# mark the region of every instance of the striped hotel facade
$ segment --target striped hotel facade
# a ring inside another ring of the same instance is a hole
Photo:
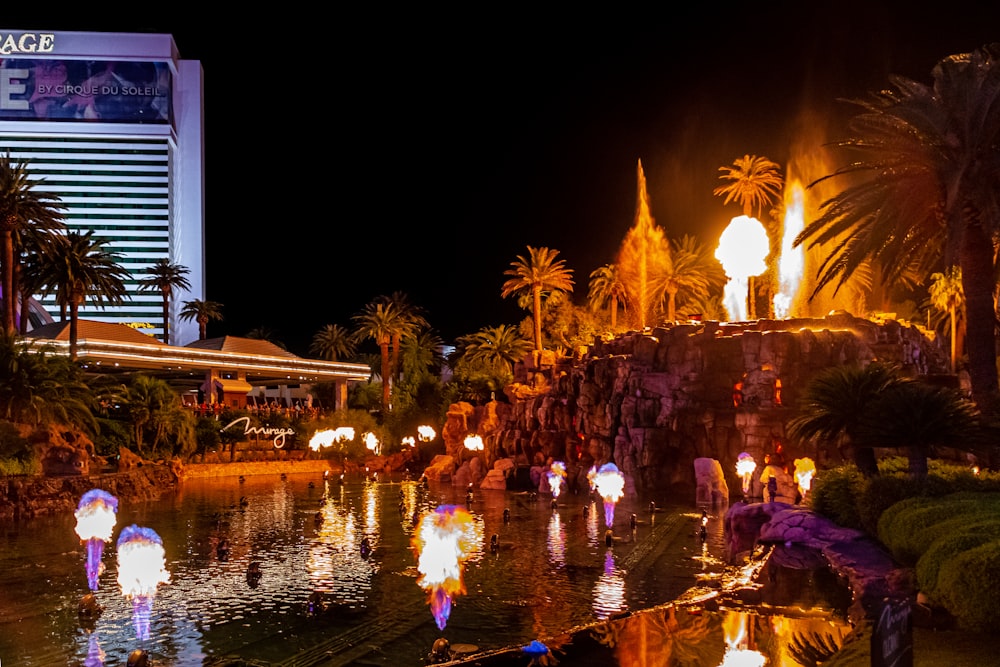
[[[205,298],[203,115],[202,71],[200,62],[179,59],[172,36],[159,34],[22,31],[0,29],[0,152],[27,163],[33,178],[44,179],[35,189],[56,194],[64,205],[68,229],[81,232],[93,230],[128,272],[126,301],[120,306],[97,307],[88,302],[79,309],[82,319],[127,324],[163,338],[162,297],[158,291],[139,291],[139,281],[148,275],[148,268],[161,258],[186,267],[191,288],[171,293],[171,344],[184,345],[198,338],[197,322],[180,322],[177,316],[185,301]],[[125,68],[157,70],[156,81],[135,85],[120,74]],[[103,90],[116,92],[117,109],[95,100]],[[58,320],[59,308],[51,297],[39,301]]]

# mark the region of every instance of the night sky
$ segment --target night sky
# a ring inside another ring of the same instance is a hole
[[[575,275],[577,303],[584,303],[590,271],[611,261],[635,214],[637,161],[642,160],[654,218],[671,239],[690,232],[712,246],[738,208],[713,195],[721,167],[746,154],[766,156],[786,168],[797,146],[845,137],[844,122],[856,109],[841,101],[887,86],[890,73],[927,83],[938,59],[1000,40],[1000,6],[971,10],[960,4],[921,9],[910,3],[846,1],[834,3],[704,3],[670,14],[666,4],[640,8],[576,7],[558,16],[504,6],[481,7],[466,16],[423,5],[400,13],[385,6],[341,14],[267,11],[204,19],[177,12],[132,20],[134,9],[115,11],[105,3],[79,16],[5,9],[2,28],[173,33],[182,58],[201,60],[205,75],[207,232],[207,298],[224,304],[225,322],[209,324],[209,336],[240,335],[264,326],[295,353],[306,356],[310,339],[325,323],[352,327],[351,317],[378,295],[405,292],[445,341],[500,323],[515,324],[527,313],[499,295],[505,269],[531,245],[555,248]]]

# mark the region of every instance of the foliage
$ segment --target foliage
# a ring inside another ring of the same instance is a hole
[[[33,449],[29,440],[21,435],[20,432],[15,425],[7,421],[0,421],[0,460],[12,460],[23,464],[24,463],[31,460],[33,456]]]
[[[841,192],[822,202],[820,215],[795,238],[795,245],[831,250],[820,267],[814,295],[826,285],[842,286],[855,270],[871,259],[878,264],[887,283],[917,265],[924,276],[953,263],[960,267],[966,303],[966,341],[973,398],[983,412],[993,416],[1000,408],[1000,389],[997,382],[994,239],[1000,220],[1000,203],[995,194],[1000,155],[994,148],[1000,116],[1000,44],[988,44],[974,51],[940,59],[932,71],[933,85],[927,85],[899,76],[890,76],[890,85],[860,100],[852,100],[861,110],[850,122],[852,136],[834,144],[848,152],[843,167],[809,185],[811,189],[834,179],[847,184]]]
[[[38,231],[44,230],[51,232],[65,230],[65,206],[55,194],[36,189],[44,179],[33,179],[29,171],[29,162],[12,160],[9,151],[0,157],[0,270],[0,292],[6,297],[2,300],[3,316],[0,320],[0,330],[7,335],[15,334],[15,323],[16,299],[12,297],[22,291],[17,281],[18,267],[24,256],[24,238]]]
[[[163,326],[163,341],[170,345],[170,304],[172,295],[175,289],[190,290],[191,286],[186,276],[191,271],[188,267],[170,262],[167,258],[160,258],[147,269],[148,276],[137,281],[139,291],[160,291],[162,302]]]
[[[863,417],[874,402],[889,388],[906,380],[896,367],[878,362],[873,362],[866,365],[855,364],[829,367],[818,373],[809,381],[800,398],[798,415],[790,420],[787,427],[789,436],[805,441],[815,441],[819,447],[843,447],[853,452],[853,461],[864,475],[871,476],[878,474],[873,448],[881,444],[877,440],[865,439],[866,432],[861,429]]]
[[[37,458],[33,457],[23,461],[16,459],[8,459],[0,457],[0,476],[23,476],[36,475],[41,473],[41,463]]]
[[[536,351],[543,350],[542,333],[542,310],[543,298],[559,292],[572,292],[574,284],[571,269],[566,268],[564,260],[558,259],[559,251],[544,247],[537,247],[528,246],[528,256],[519,255],[504,273],[508,278],[503,284],[501,290],[501,298],[513,296],[530,296],[531,310],[533,322],[533,341]]]
[[[15,335],[0,334],[0,417],[15,422],[36,425],[55,423],[71,424],[90,434],[95,434],[97,425],[91,410],[94,405],[94,397],[84,378],[82,371],[65,357],[53,354],[51,346],[33,347]]]
[[[971,630],[994,633],[1000,628],[1000,596],[996,595],[1000,587],[1000,540],[993,540],[961,553],[941,566],[937,589],[944,605],[956,618],[960,627]]]
[[[865,478],[853,464],[842,466],[822,471],[813,481],[808,496],[808,504],[810,508],[841,526],[861,530],[863,527],[857,502],[865,488]]]
[[[121,419],[109,417],[98,417],[98,432],[94,439],[95,451],[98,455],[109,458],[117,458],[122,447],[130,449],[135,447],[131,426]]]
[[[197,299],[194,299],[183,302],[183,307],[179,314],[179,319],[183,321],[188,321],[192,320],[196,321],[199,327],[199,340],[204,340],[207,336],[207,326],[210,321],[221,321],[224,319],[222,313],[223,304],[214,301]]]
[[[219,423],[212,417],[199,417],[195,425],[195,436],[198,450],[202,456],[214,451],[218,451],[222,443],[222,439],[219,428]]]
[[[330,361],[335,361],[352,358],[356,347],[356,343],[347,329],[338,324],[328,324],[314,334],[310,343],[309,352],[318,358]]]

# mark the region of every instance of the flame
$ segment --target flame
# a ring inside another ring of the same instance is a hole
[[[804,273],[805,257],[805,247],[793,248],[794,238],[804,229],[804,190],[799,179],[795,180],[785,188],[785,214],[783,228],[783,235],[778,263],[778,290],[774,297],[774,310],[776,318],[786,318],[790,316],[793,304]]]
[[[757,464],[751,455],[747,452],[743,452],[738,455],[736,466],[737,474],[742,478],[742,490],[744,494],[748,493],[750,485],[751,476],[755,469]]]
[[[438,628],[443,630],[450,614],[453,596],[466,593],[462,575],[464,563],[473,555],[477,540],[473,518],[469,512],[457,506],[444,505],[423,516],[413,539],[413,545],[417,552],[419,577],[417,583],[429,592],[429,603]]]
[[[436,433],[434,429],[430,426],[422,425],[417,427],[418,437],[422,442],[428,442],[432,440],[436,437]]]
[[[80,539],[87,544],[87,558],[86,569],[89,588],[93,591],[97,591],[99,575],[104,569],[101,561],[104,543],[111,541],[117,518],[118,498],[100,489],[95,489],[85,493],[80,500],[75,515],[77,522],[75,530]]]
[[[728,279],[724,293],[724,302],[731,321],[745,321],[748,317],[747,302],[749,279],[765,272],[767,268],[765,260],[769,252],[769,241],[765,229],[758,219],[744,215],[733,218],[721,237],[714,256],[721,262]]]
[[[367,449],[377,455],[380,453],[380,441],[374,433],[370,432],[366,432],[362,437],[363,440]]]
[[[484,448],[484,443],[480,435],[470,434],[464,440],[464,444],[465,448],[471,451],[482,451]]]
[[[325,448],[355,439],[355,431],[353,427],[339,427],[335,429],[323,429],[316,432],[310,440],[309,447],[314,451],[319,451],[321,447]]]
[[[613,524],[615,503],[624,496],[624,477],[615,465],[609,462],[601,466],[594,476],[593,481],[594,485],[604,502],[605,518],[606,527],[611,528]]]
[[[407,436],[402,439],[401,443],[403,446],[414,447],[416,446],[416,439],[412,436]]]
[[[723,619],[723,629],[727,646],[723,661],[719,667],[762,667],[766,662],[766,657],[758,651],[748,648],[748,636],[746,628],[748,616],[746,612],[728,612]]]
[[[556,461],[551,464],[550,469],[546,474],[553,498],[558,498],[561,492],[566,476],[566,471],[565,464],[560,461]]]
[[[165,568],[165,555],[161,538],[151,529],[134,524],[122,530],[117,543],[118,561],[118,582],[124,596],[133,602],[133,621],[139,639],[149,639],[149,617],[158,584],[169,582],[169,574]]]
[[[794,460],[795,471],[794,475],[799,488],[800,493],[803,497],[807,494],[811,487],[811,481],[816,472],[816,468],[812,459],[808,457],[797,459]]]

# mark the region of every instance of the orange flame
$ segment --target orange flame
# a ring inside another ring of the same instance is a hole
[[[420,574],[417,583],[428,592],[432,613],[440,630],[444,628],[450,615],[453,596],[466,593],[462,574],[465,561],[472,556],[476,546],[477,536],[472,516],[469,512],[457,506],[444,505],[422,517],[412,543],[418,555],[418,570]]]

